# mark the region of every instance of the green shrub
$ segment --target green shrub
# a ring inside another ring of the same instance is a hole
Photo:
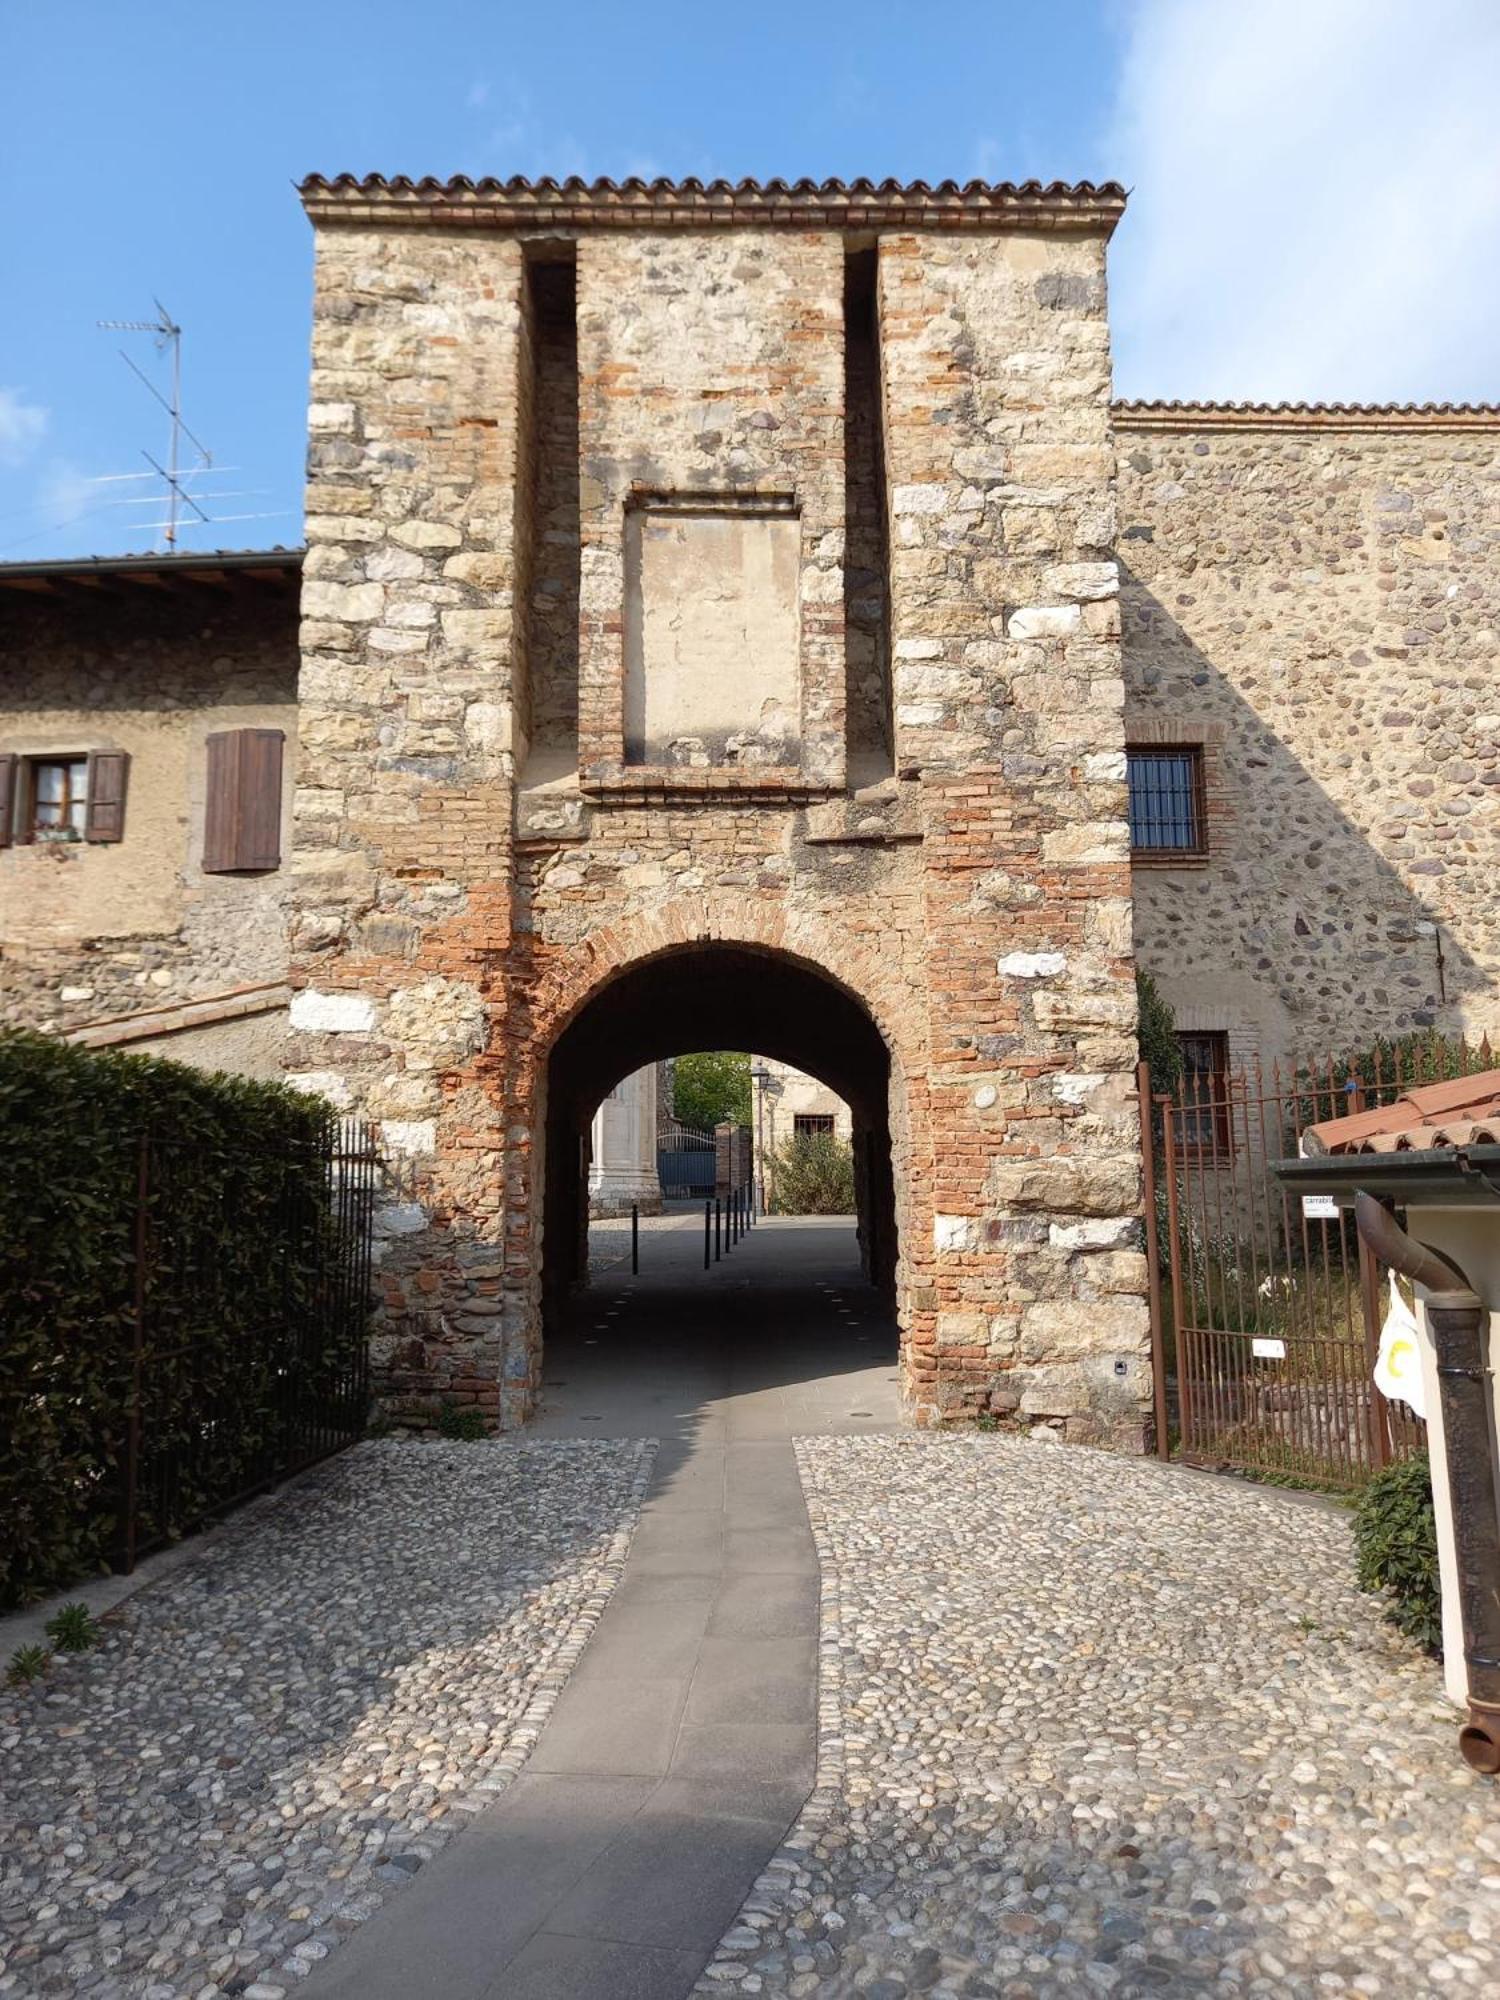
[[[50,1663],[51,1656],[42,1646],[28,1645],[16,1649],[9,1658],[5,1676],[7,1685],[18,1687],[28,1685],[44,1675]]]
[[[102,1629],[83,1602],[71,1602],[61,1607],[46,1621],[45,1632],[59,1652],[84,1652],[97,1645]]]
[[[1160,993],[1152,976],[1137,970],[1136,979],[1138,1006],[1138,1055],[1148,1065],[1152,1095],[1175,1093],[1182,1076],[1182,1056],[1173,1010]]]
[[[771,1212],[786,1215],[845,1215],[853,1213],[856,1205],[852,1149],[849,1144],[825,1133],[799,1136],[770,1156]]]
[[[1368,1483],[1355,1508],[1355,1531],[1358,1582],[1365,1591],[1386,1593],[1385,1613],[1400,1630],[1432,1653],[1441,1652],[1441,1604],[1437,1543],[1429,1461],[1425,1452],[1383,1469]]]
[[[139,1542],[167,1539],[275,1471],[299,1416],[322,1423],[319,1392],[348,1378],[351,1313],[329,1310],[324,1275],[336,1225],[326,1165],[330,1108],[280,1085],[204,1073],[161,1059],[80,1049],[28,1031],[0,1031],[0,1434],[6,1441],[0,1475],[0,1607],[31,1601],[109,1564],[121,1547],[127,1439],[133,1396],[138,1175],[146,1168]],[[327,1427],[353,1422],[341,1405]]]
[[[464,1441],[481,1441],[488,1435],[485,1417],[480,1408],[452,1403],[444,1403],[438,1419],[438,1433],[445,1439]]]

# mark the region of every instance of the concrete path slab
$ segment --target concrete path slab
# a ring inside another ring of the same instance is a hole
[[[662,1443],[623,1577],[518,1781],[303,1983],[312,2000],[682,2000],[807,1798],[815,1776],[819,1572],[790,1437],[807,1431],[858,1434],[898,1425],[894,1331],[859,1275],[849,1225],[761,1224],[706,1274],[693,1228],[643,1236],[644,1271],[600,1281],[548,1357],[546,1402],[535,1432],[544,1436],[657,1436]]]

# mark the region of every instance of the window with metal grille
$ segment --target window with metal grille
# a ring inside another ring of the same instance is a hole
[[[1130,748],[1127,753],[1131,850],[1135,856],[1201,856],[1207,851],[1202,748],[1198,746]]]
[[[832,1114],[794,1114],[794,1136],[798,1139],[819,1136],[833,1136],[835,1128],[835,1120]]]
[[[1220,1031],[1180,1032],[1177,1037],[1184,1064],[1176,1123],[1178,1144],[1206,1154],[1225,1155],[1231,1150],[1230,1093],[1227,1033]]]

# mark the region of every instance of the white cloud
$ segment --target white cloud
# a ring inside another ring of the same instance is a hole
[[[26,459],[40,442],[47,428],[49,413],[42,406],[28,402],[21,391],[0,386],[0,464],[18,465]]]
[[[1112,171],[1132,187],[1131,207],[1116,239],[1111,289],[1120,394],[1221,399],[1500,400],[1500,124],[1493,81],[1500,68],[1500,9],[1493,0],[1248,0],[1234,6],[1193,0],[1137,0],[1130,10],[1113,124],[1105,151]]]

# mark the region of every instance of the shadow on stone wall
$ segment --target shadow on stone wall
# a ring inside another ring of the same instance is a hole
[[[1268,664],[1264,707],[1255,707],[1149,589],[1121,564],[1127,742],[1205,742],[1210,854],[1207,866],[1135,868],[1136,938],[1140,966],[1158,977],[1183,1026],[1229,1028],[1239,1053],[1323,1058],[1375,1037],[1426,1028],[1475,1034],[1500,1025],[1500,980],[1460,939],[1447,914],[1460,909],[1471,937],[1495,877],[1481,855],[1461,851],[1461,830],[1440,839],[1420,825],[1441,782],[1430,780],[1420,743],[1406,747],[1384,692],[1372,690],[1364,713],[1359,682],[1350,677],[1347,702],[1335,704],[1300,678],[1321,671],[1351,675],[1345,660],[1303,662],[1284,675],[1288,712],[1319,710],[1328,717],[1317,772],[1293,748],[1273,706],[1275,666]],[[1331,782],[1370,802],[1370,820],[1388,832],[1394,856],[1387,856],[1336,797]],[[1315,719],[1300,713],[1301,733],[1309,734]]]

